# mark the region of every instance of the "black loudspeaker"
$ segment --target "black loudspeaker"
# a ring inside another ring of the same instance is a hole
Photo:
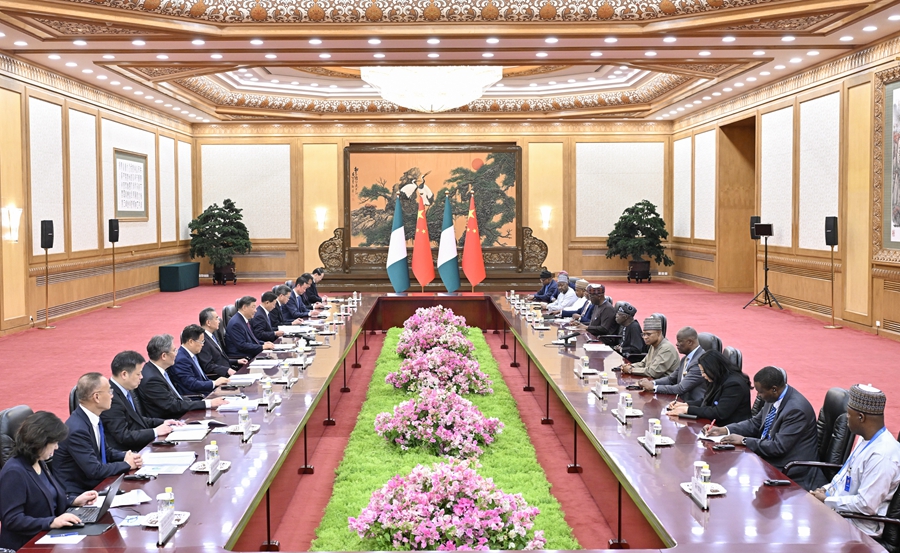
[[[750,216],[750,233],[751,239],[756,240],[760,239],[756,233],[755,229],[755,225],[761,222],[761,216]]]
[[[108,222],[108,236],[109,242],[114,243],[118,242],[119,238],[119,219],[110,219]]]
[[[52,249],[54,241],[53,220],[41,220],[41,249]]]
[[[829,216],[825,218],[825,240],[827,246],[838,246],[838,217],[834,216]]]

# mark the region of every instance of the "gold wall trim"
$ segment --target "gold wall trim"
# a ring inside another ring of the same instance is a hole
[[[770,253],[768,258],[770,266],[777,265],[781,267],[790,267],[803,270],[814,271],[822,271],[828,273],[827,280],[830,280],[831,264],[830,259],[819,260],[807,258],[774,254]],[[841,261],[836,260],[834,266],[835,272],[840,274],[842,267]],[[757,251],[757,262],[763,262],[765,257],[763,253]],[[795,275],[801,273],[791,273]]]
[[[805,300],[790,297],[779,294],[777,298],[779,302],[785,305],[796,308],[829,316],[831,316],[832,312],[831,306],[827,306]]]
[[[715,255],[717,251],[714,245],[710,246],[675,243],[670,243],[666,246],[678,255],[678,251],[684,251]]]
[[[112,292],[110,292],[51,306],[49,312],[51,319],[108,304],[112,302],[113,297]],[[117,299],[137,296],[159,291],[159,285],[158,281],[154,281],[145,284],[117,290],[116,295]],[[37,311],[36,316],[37,320],[42,320],[45,316],[45,307]]]
[[[675,133],[680,131],[725,117],[733,112],[744,110],[755,105],[771,101],[777,98],[794,94],[805,88],[822,84],[826,81],[859,71],[870,65],[884,61],[900,53],[900,37],[896,37],[857,51],[781,80],[770,85],[757,89],[693,114],[674,122]]]
[[[78,81],[65,77],[19,59],[0,53],[0,73],[34,85],[44,87],[55,93],[64,94],[86,102],[94,104],[168,129],[187,134],[191,134],[191,126],[183,121],[167,116],[158,111],[146,107],[118,96],[90,86]]]
[[[699,252],[682,249],[674,250],[674,256],[679,257],[690,258],[710,262],[715,262],[715,254],[711,253]]]
[[[900,270],[876,267],[872,271],[872,276],[875,278],[881,278],[886,280],[884,281],[889,281],[900,282]],[[888,286],[888,282],[885,282],[885,290]]]
[[[171,257],[186,257],[188,253],[188,247],[165,250],[148,250],[130,255],[128,246],[117,249],[117,272],[130,263],[140,263],[145,267],[149,261],[164,263]],[[56,274],[87,270],[111,266],[111,256],[103,256],[91,259],[50,262],[51,283],[55,282],[53,275]],[[43,279],[45,271],[44,264],[35,264],[29,268],[28,273],[29,278],[38,278]],[[182,262],[189,259],[181,259]]]
[[[673,271],[673,275],[676,279],[685,280],[712,287],[714,284],[714,279],[697,275],[695,275],[678,271]]]
[[[220,136],[224,137],[265,135],[288,136],[300,135],[379,136],[389,135],[398,136],[425,135],[436,136],[449,134],[460,135],[488,134],[492,135],[505,134],[523,135],[546,134],[577,134],[581,136],[593,134],[619,134],[626,133],[666,135],[672,133],[672,123],[668,121],[628,121],[542,122],[519,122],[429,123],[416,121],[408,123],[383,122],[375,123],[302,123],[292,122],[275,124],[271,123],[234,123],[194,124],[193,135],[198,138]]]

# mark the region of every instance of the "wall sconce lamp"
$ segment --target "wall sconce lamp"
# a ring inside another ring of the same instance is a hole
[[[2,225],[8,229],[6,236],[6,239],[14,242],[18,242],[20,221],[23,210],[14,206],[10,206],[2,208]]]
[[[315,214],[317,225],[318,231],[323,231],[325,227],[326,216],[327,210],[323,207],[315,208]]]
[[[540,208],[542,227],[545,230],[549,229],[552,206],[541,206]]]

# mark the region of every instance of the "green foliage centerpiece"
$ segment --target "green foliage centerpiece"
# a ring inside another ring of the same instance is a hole
[[[208,207],[195,219],[188,224],[192,234],[190,248],[190,258],[207,257],[214,270],[213,282],[225,285],[228,279],[236,283],[236,277],[234,269],[233,256],[250,252],[252,247],[248,229],[242,221],[242,209],[238,208],[232,200],[226,198],[221,207],[215,203]]]
[[[649,267],[650,261],[642,258],[647,256],[658,264],[670,266],[675,264],[667,255],[662,242],[669,237],[664,221],[657,211],[656,206],[647,200],[643,200],[624,210],[607,240],[607,258],[618,257],[629,260],[629,269],[628,282],[633,278],[639,282],[644,279],[651,280]]]

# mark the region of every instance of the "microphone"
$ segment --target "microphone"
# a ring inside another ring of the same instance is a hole
[[[558,339],[557,341],[561,342],[561,344],[567,347],[575,345],[569,341],[572,338],[579,336],[580,333],[574,333],[572,334],[566,335],[559,338]]]

